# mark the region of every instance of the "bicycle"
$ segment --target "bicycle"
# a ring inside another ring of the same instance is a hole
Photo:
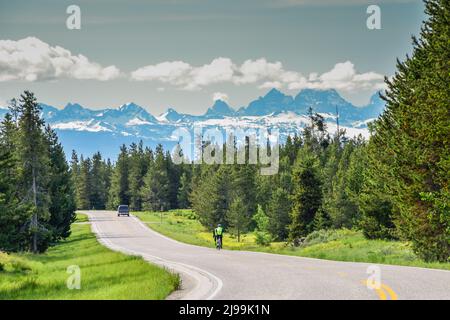
[[[219,250],[223,249],[222,248],[222,239],[221,237],[217,237],[216,244],[216,248]]]

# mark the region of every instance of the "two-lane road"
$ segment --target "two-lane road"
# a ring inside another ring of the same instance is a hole
[[[117,217],[113,211],[88,211],[93,230],[103,244],[114,250],[142,256],[147,260],[164,266],[181,274],[183,281],[183,290],[174,294],[169,298],[199,299],[371,299],[450,299],[450,271],[383,265],[379,265],[381,272],[381,287],[377,289],[369,289],[365,284],[368,277],[367,271],[370,264],[332,261],[243,251],[218,250],[185,244],[168,238],[148,228],[135,217]]]

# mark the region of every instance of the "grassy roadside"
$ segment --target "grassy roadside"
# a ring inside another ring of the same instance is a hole
[[[163,269],[145,262],[142,258],[123,254],[111,251],[98,243],[88,224],[73,224],[72,229],[72,235],[66,240],[48,250],[45,254],[35,255],[29,253],[19,254],[10,254],[0,253],[0,299],[140,299],[163,299],[178,286],[179,280],[177,276],[170,273]],[[69,290],[65,284],[70,274],[65,270],[72,265],[80,266],[81,273],[81,290]],[[82,222],[85,218],[80,214],[79,218]]]
[[[78,223],[83,222],[81,223],[88,222],[89,220],[89,219],[87,215],[79,213],[77,213],[75,223]]]
[[[316,258],[341,261],[362,262],[387,264],[433,268],[450,270],[450,263],[425,263],[415,256],[408,242],[365,239],[361,232],[350,230],[331,230],[317,232],[308,237],[304,246],[295,248],[280,242],[274,242],[267,246],[256,245],[254,234],[246,234],[241,237],[241,242],[237,242],[237,238],[226,233],[224,237],[224,248],[231,250],[247,250]],[[212,236],[212,231],[207,230],[200,224],[192,210],[175,210],[162,213],[162,224],[160,212],[132,212],[151,228],[167,236],[182,242],[201,246],[214,247]]]

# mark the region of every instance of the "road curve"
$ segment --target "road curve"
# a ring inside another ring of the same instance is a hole
[[[181,243],[157,233],[146,226],[135,217],[117,217],[113,211],[85,211],[91,222],[92,228],[101,243],[114,250],[142,256],[146,260],[163,266],[182,275],[182,290],[176,292],[168,298],[175,299],[313,299],[380,299],[384,300],[407,299],[450,299],[450,271],[386,265],[377,265],[381,273],[381,287],[369,288],[366,284],[368,277],[368,268],[374,265],[363,263],[341,262],[244,251],[218,250]]]

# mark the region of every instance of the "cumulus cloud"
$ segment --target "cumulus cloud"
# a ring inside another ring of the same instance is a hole
[[[213,100],[214,102],[218,100],[222,100],[223,101],[228,102],[229,97],[228,96],[226,93],[219,92],[215,92],[213,95]]]
[[[254,83],[263,80],[275,81],[280,80],[286,80],[292,77],[296,78],[298,75],[292,72],[288,72],[284,70],[281,62],[268,62],[265,58],[261,58],[256,60],[248,60],[243,63],[237,70],[235,77],[233,78],[233,82],[237,84],[243,84]]]
[[[346,62],[338,63],[329,71],[322,74],[315,73],[311,73],[308,78],[303,77],[297,81],[288,83],[288,88],[294,90],[309,88],[312,89],[331,89],[331,88],[349,92],[353,92],[357,90],[379,90],[384,88],[384,76],[375,72],[357,73],[354,64],[347,60]]]
[[[158,80],[164,83],[169,83],[177,85],[183,84],[183,80],[189,73],[193,69],[190,65],[184,62],[180,61],[173,61],[171,62],[164,62],[154,65],[149,65],[138,69],[134,71],[131,75],[132,79],[140,81],[149,80]]]
[[[384,88],[383,75],[374,72],[358,73],[353,63],[349,61],[337,63],[328,71],[321,74],[314,72],[306,76],[299,72],[285,69],[280,61],[272,62],[268,61],[264,58],[253,60],[246,60],[240,65],[233,63],[231,59],[221,57],[213,60],[208,64],[200,66],[194,66],[182,61],[163,62],[155,65],[149,65],[138,69],[131,74],[131,78],[138,81],[153,80],[171,84],[185,90],[198,90],[209,85],[220,83],[231,83],[236,85],[251,84],[257,84],[260,89],[285,87],[292,90],[308,88],[317,89],[328,89],[332,88],[350,92],[357,90],[378,90]]]
[[[263,89],[270,89],[274,88],[279,89],[283,86],[281,82],[277,81],[267,81],[260,85],[258,88]]]
[[[213,60],[208,64],[200,66],[193,66],[185,62],[179,61],[171,61],[142,67],[136,70],[131,73],[131,78],[138,81],[151,80],[156,80],[174,85],[186,90],[196,90],[212,84],[229,82],[237,85],[246,84],[252,84],[263,81],[268,84],[270,83],[280,86],[280,84],[299,80],[301,76],[298,72],[284,70],[281,62],[268,62],[264,57],[256,60],[247,60],[240,65],[233,63],[231,59],[220,57]]]
[[[131,73],[131,79],[139,81],[152,80],[157,80],[161,82],[170,84],[181,87],[186,90],[197,90],[205,86],[216,83],[230,81],[232,78],[234,73],[232,61],[228,58],[223,58],[219,57],[207,64],[197,67],[192,66],[186,62],[180,61],[172,61],[164,62],[153,65],[147,65],[136,70]]]
[[[68,50],[59,46],[52,46],[34,37],[28,37],[17,41],[11,40],[0,40],[0,81],[21,80],[31,81],[50,80],[61,78],[84,79],[94,79],[104,81],[116,78],[120,75],[119,69],[113,65],[104,67],[97,63],[90,60],[82,54],[74,55]]]
[[[187,85],[185,89],[195,89],[212,84],[229,81],[232,79],[234,72],[234,66],[230,58],[224,58],[220,57],[213,60],[210,64],[206,64],[197,68],[193,68],[191,72],[191,79]]]

